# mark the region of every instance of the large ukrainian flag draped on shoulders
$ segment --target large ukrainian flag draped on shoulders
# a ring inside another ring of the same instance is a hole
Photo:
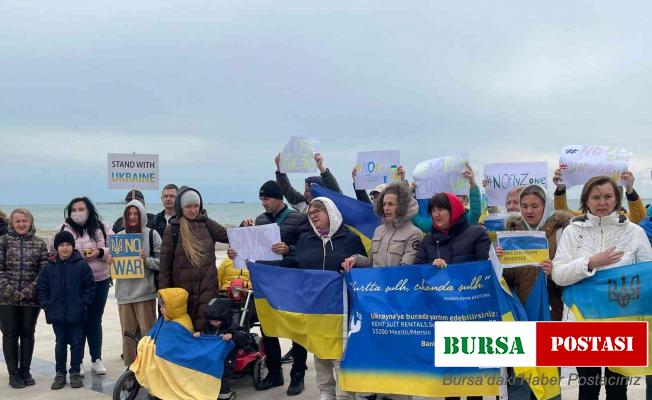
[[[247,263],[253,286],[256,309],[263,330],[267,336],[288,338],[301,345],[321,359],[340,359],[343,351],[344,338],[346,334],[346,293],[342,276],[339,272],[308,269],[286,268],[253,263]]]
[[[190,332],[177,322],[164,321],[161,317],[148,334],[139,341],[137,358],[129,368],[133,371],[139,383],[153,395],[159,398],[169,400],[185,400],[189,399],[206,400],[215,400],[219,394],[225,358],[234,347],[233,341],[224,341],[220,336],[201,336],[195,339]]]
[[[343,222],[349,229],[360,237],[367,252],[369,254],[371,246],[371,242],[375,229],[379,226],[380,222],[379,218],[375,214],[371,204],[351,198],[340,193],[330,190],[318,185],[312,185],[311,189],[313,197],[326,197],[335,203],[343,218]]]
[[[652,262],[645,262],[636,264],[604,270],[599,270],[592,277],[586,278],[575,284],[564,288],[563,293],[563,301],[577,321],[648,321],[648,341],[652,336],[652,273]],[[652,375],[652,365],[647,367],[614,367],[610,369],[618,373],[628,376]],[[652,346],[648,346],[648,360],[652,360]]]

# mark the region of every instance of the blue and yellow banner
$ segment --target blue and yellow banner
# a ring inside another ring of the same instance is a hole
[[[456,396],[493,396],[499,394],[500,372],[499,368],[434,368],[434,321],[455,321],[528,320],[517,298],[512,296],[503,280],[498,280],[489,261],[449,265],[445,270],[428,266],[408,266],[371,269],[354,269],[346,275],[351,301],[349,331],[345,353],[340,370],[340,384],[346,391],[401,394],[433,397]],[[540,386],[531,387],[539,399],[550,398],[559,393],[559,387]],[[519,373],[556,375],[557,371],[541,371],[534,368]]]
[[[504,267],[511,267],[536,264],[549,259],[548,242],[544,232],[540,231],[510,231],[508,232],[497,232],[497,238],[498,244],[502,249],[504,254],[498,257],[501,263]]]
[[[117,234],[109,236],[109,249],[112,259],[110,266],[110,272],[112,279],[133,279],[144,278],[144,264],[138,253],[143,249],[143,234]]]
[[[140,384],[149,390],[150,394],[159,398],[169,400],[183,400],[187,399],[212,400],[217,398],[220,390],[224,361],[234,346],[233,341],[224,341],[220,336],[201,336],[196,338],[185,328],[176,322],[164,320],[161,317],[147,335],[139,341],[137,358],[130,367]]]
[[[247,263],[254,291],[256,310],[264,333],[268,336],[288,338],[301,345],[318,357],[324,359],[341,359],[344,340],[346,333],[346,293],[342,275],[338,272],[308,269],[286,268],[253,263]]]
[[[370,251],[372,238],[375,230],[380,224],[380,219],[375,215],[372,205],[346,196],[318,185],[312,185],[311,189],[313,197],[326,197],[335,203],[343,218],[343,223],[353,232],[359,235],[368,254]]]
[[[648,321],[648,330],[652,329],[652,288],[650,284],[652,280],[652,262],[646,262],[604,270],[598,270],[594,276],[586,278],[575,284],[564,288],[563,293],[563,299],[564,303],[574,315],[577,320],[606,321]],[[652,374],[652,366],[646,367],[612,367],[611,370],[627,376],[639,376]],[[652,360],[652,347],[648,345],[648,360]],[[652,330],[648,334],[648,342],[652,336]]]

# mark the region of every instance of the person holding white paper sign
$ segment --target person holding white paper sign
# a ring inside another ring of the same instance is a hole
[[[475,175],[470,165],[466,162],[466,168],[461,175],[468,180],[470,189],[468,196],[458,196],[463,204],[467,212],[466,217],[470,224],[477,224],[481,214],[481,195],[475,179]],[[412,221],[414,225],[421,229],[425,233],[430,233],[433,227],[429,207],[429,203],[430,199],[418,199],[419,211]],[[412,186],[413,190],[416,191],[417,184],[413,181]]]
[[[310,224],[306,215],[288,207],[283,200],[283,193],[280,186],[277,182],[271,180],[264,183],[259,190],[259,198],[265,211],[254,220],[244,220],[240,226],[277,224],[280,230],[281,242],[273,244],[271,251],[283,256],[287,256],[294,252],[296,244],[302,234],[311,230]],[[265,336],[263,331],[263,340],[267,355],[266,363],[269,373],[256,390],[265,390],[275,387],[284,385],[282,369],[280,344],[278,338]],[[290,374],[291,381],[286,393],[291,396],[300,394],[304,388],[304,379],[306,368],[307,352],[305,348],[293,341],[291,353],[284,356],[292,359],[293,364]],[[224,276],[230,271],[229,261],[225,261],[219,269],[224,269]],[[231,260],[238,256],[235,249],[229,248],[227,254]],[[229,274],[234,276],[234,271]]]
[[[594,275],[598,269],[608,269],[652,260],[652,249],[645,233],[641,227],[627,220],[627,218],[619,213],[623,196],[617,184],[611,177],[599,176],[590,179],[583,187],[580,200],[580,205],[583,215],[573,218],[561,237],[556,255],[553,261],[552,278],[559,286],[569,286]],[[581,380],[588,382],[579,385],[579,398],[598,399],[600,388],[601,367],[576,367]],[[609,379],[605,385],[607,398],[626,398],[627,388],[627,381],[620,379],[621,375],[606,368],[605,377]],[[575,320],[574,314],[564,305],[564,320]]]
[[[629,212],[621,208],[620,212],[628,218],[632,222],[636,224],[642,221],[646,216],[646,210],[643,202],[634,188],[634,184],[635,178],[632,172],[628,171],[621,172],[621,180],[624,184],[625,194],[628,204]],[[554,197],[555,210],[568,210],[576,216],[582,215],[582,211],[569,209],[566,193],[566,186],[563,182],[561,169],[556,169],[553,179],[553,182],[556,186]]]

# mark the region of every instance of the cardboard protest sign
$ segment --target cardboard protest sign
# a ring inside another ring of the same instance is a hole
[[[229,240],[229,245],[237,252],[237,256],[234,261],[235,268],[244,268],[246,265],[245,260],[255,261],[260,260],[269,261],[282,259],[281,255],[273,252],[271,249],[272,245],[281,242],[280,227],[275,223],[265,225],[235,228],[227,228],[227,233]]]
[[[504,254],[498,258],[504,267],[513,267],[536,264],[549,259],[548,242],[544,232],[540,231],[512,231],[508,232],[496,232],[498,243],[504,252]]]
[[[314,154],[318,152],[319,141],[315,139],[297,136],[291,136],[281,152],[280,168],[280,172],[287,173],[310,173],[317,172],[317,167],[314,158]]]
[[[583,185],[592,177],[605,175],[613,178],[620,183],[620,174],[629,169],[629,161],[632,155],[632,151],[626,148],[611,146],[577,145],[570,145],[563,148],[560,157],[559,167],[561,170],[563,183],[568,187],[579,185]]]
[[[359,190],[366,190],[375,188],[378,184],[387,184],[400,181],[400,177],[397,172],[400,162],[400,151],[396,150],[391,150],[387,151],[378,151],[358,152],[357,157],[357,162],[355,167],[357,171],[355,179],[355,188]]]
[[[467,168],[468,156],[463,155],[455,157],[450,156],[437,158],[421,162],[416,166],[413,175],[414,181],[417,185],[416,190],[416,195],[417,199],[427,199],[440,192],[451,192],[457,195],[468,195],[470,189],[468,181],[461,175]]]
[[[538,185],[547,188],[548,178],[548,162],[523,162],[521,163],[507,163],[487,164],[484,169],[484,173],[487,184],[485,188],[487,195],[489,206],[494,206],[505,207],[506,197],[511,190],[519,186],[534,185]]]
[[[112,259],[110,266],[110,271],[112,279],[133,279],[144,278],[144,270],[145,266],[142,259],[140,258],[139,253],[143,248],[143,234],[119,234],[119,235],[109,235],[109,249]]]
[[[122,154],[116,153],[110,153],[107,155],[108,163],[108,187],[111,189],[132,189],[155,190],[159,188],[159,154],[144,154],[126,153]]]

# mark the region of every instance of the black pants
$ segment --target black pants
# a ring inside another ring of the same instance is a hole
[[[263,342],[267,356],[266,361],[266,366],[271,374],[282,374],[281,360],[282,354],[279,339],[275,337],[269,337],[265,336],[263,331]],[[290,372],[291,376],[304,376],[307,369],[306,360],[307,362],[307,350],[298,343],[292,342],[293,360],[292,368]]]
[[[19,372],[28,373],[30,369],[34,346],[34,336],[35,328],[40,310],[38,307],[26,306],[0,305],[0,328],[2,335],[3,352],[9,375],[14,375]]]
[[[591,400],[598,399],[601,387],[601,367],[576,367],[579,378],[579,400]],[[605,380],[606,398],[609,400],[619,400],[627,398],[627,377],[605,368]]]
[[[231,392],[230,379],[234,372],[237,350],[235,347],[228,355],[225,360],[223,372],[221,380],[220,394],[227,394]]]
[[[84,328],[84,341],[87,341],[92,362],[102,358],[101,350],[103,337],[102,330],[102,319],[109,291],[111,281],[110,277],[106,280],[95,282],[95,296],[91,305],[88,309],[88,311]]]
[[[71,359],[69,372],[72,374],[78,374],[80,371],[80,366],[82,359],[84,347],[84,329],[82,323],[74,324],[60,324],[54,323],[53,327],[56,339],[55,352],[55,369],[58,374],[66,374],[66,370],[68,346],[70,346]]]

